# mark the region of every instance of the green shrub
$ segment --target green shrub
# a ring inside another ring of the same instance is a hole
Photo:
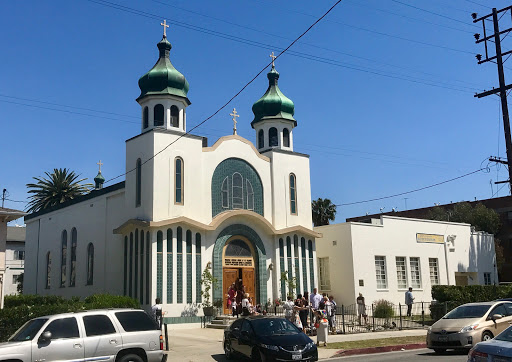
[[[440,303],[447,301],[454,302],[459,305],[467,303],[476,302],[490,301],[503,298],[512,298],[512,285],[490,285],[486,286],[482,285],[458,286],[434,285],[436,286],[432,286],[432,298]]]
[[[88,297],[82,301],[79,297],[73,297],[69,300],[59,296],[24,295],[14,296],[6,296],[5,301],[4,309],[0,310],[0,342],[6,341],[14,332],[26,322],[31,319],[48,315],[94,309],[113,308],[141,308],[138,301],[129,297],[104,294],[96,294]]]
[[[374,308],[373,313],[376,318],[383,318],[388,319],[394,316],[394,312],[393,305],[394,304],[389,301],[382,299],[381,300],[377,300],[374,304]]]

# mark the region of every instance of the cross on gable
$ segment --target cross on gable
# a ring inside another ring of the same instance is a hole
[[[273,52],[269,55],[272,59],[272,67],[276,66],[275,65],[274,62],[277,57],[277,56],[274,55],[274,52]]]
[[[166,37],[166,28],[169,28],[169,25],[166,24],[166,20],[164,20],[164,22],[159,25],[162,25],[163,27],[163,36]]]
[[[229,114],[233,117],[232,118],[234,124],[233,133],[235,136],[237,133],[237,128],[236,126],[237,122],[236,118],[240,116],[237,113],[236,108],[233,108],[233,112]]]

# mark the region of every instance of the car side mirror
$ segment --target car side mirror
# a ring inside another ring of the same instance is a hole
[[[500,314],[493,314],[492,317],[493,322],[494,321],[502,318],[504,317]]]
[[[50,341],[52,337],[52,335],[50,331],[44,331],[40,336],[38,340],[38,343],[46,343]]]

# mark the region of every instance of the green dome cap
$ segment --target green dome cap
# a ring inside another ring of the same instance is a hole
[[[141,93],[137,100],[137,101],[148,95],[171,95],[183,98],[190,105],[187,95],[189,88],[189,84],[183,75],[177,70],[173,66],[169,58],[169,54],[172,47],[165,35],[157,45],[159,52],[159,59],[152,69],[140,78],[138,82]]]
[[[104,183],[105,181],[105,179],[101,173],[102,172],[98,172],[97,176],[94,179],[95,182]]]
[[[254,119],[251,123],[252,128],[257,123],[267,119],[285,119],[294,122],[294,126],[297,126],[297,121],[293,118],[294,112],[294,103],[281,92],[278,86],[279,73],[276,71],[273,65],[271,70],[267,75],[269,82],[269,86],[265,94],[253,105],[252,110],[254,114]]]

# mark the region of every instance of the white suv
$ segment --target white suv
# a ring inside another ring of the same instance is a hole
[[[96,310],[47,316],[33,319],[24,324],[8,341],[0,344],[0,361],[19,362],[83,361],[138,362],[165,362],[167,358],[163,353],[163,342],[161,332],[155,322],[143,310],[129,309],[109,309],[107,310]]]

